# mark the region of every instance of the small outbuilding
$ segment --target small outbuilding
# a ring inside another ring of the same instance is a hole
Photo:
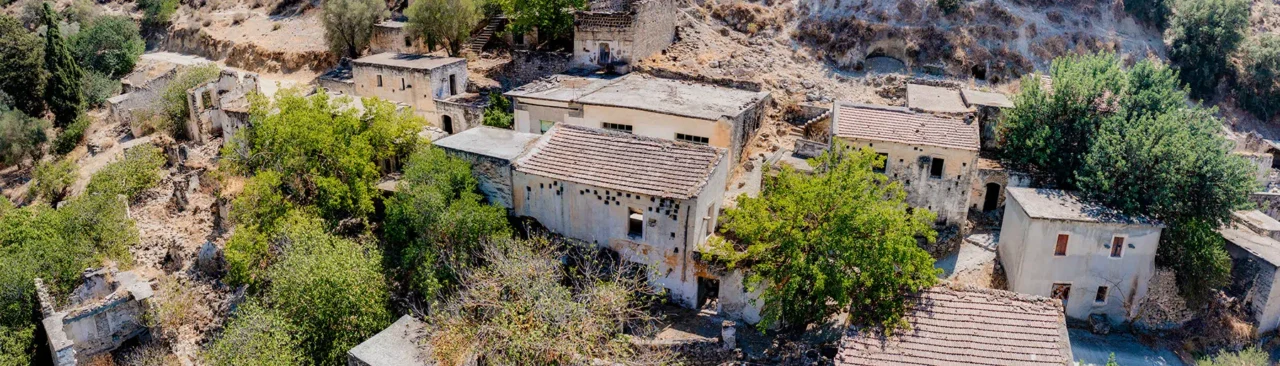
[[[511,164],[519,157],[523,155],[528,149],[542,135],[484,126],[471,129],[434,141],[434,145],[453,155],[469,162],[478,181],[478,188],[490,203],[508,208],[513,208],[511,199],[513,189]]]
[[[461,58],[390,52],[385,52],[364,57],[351,61],[351,88],[357,97],[375,97],[411,106],[416,114],[425,118],[433,126],[449,133],[459,132],[470,126],[479,125],[477,121],[462,120],[468,116],[448,113],[438,106],[453,97],[466,93],[468,80],[467,61]],[[341,80],[335,75],[334,80],[325,84],[341,85]]]
[[[579,67],[605,68],[622,73],[629,71],[632,64],[661,51],[674,42],[678,14],[678,7],[675,0],[595,0],[589,2],[588,9],[574,12],[574,40],[573,63]]]
[[[1232,259],[1231,282],[1225,290],[1228,295],[1240,299],[1250,319],[1257,327],[1258,334],[1269,332],[1280,328],[1280,285],[1280,242],[1276,238],[1280,233],[1280,222],[1256,210],[1236,212],[1233,224],[1218,230],[1227,242],[1227,251]]]

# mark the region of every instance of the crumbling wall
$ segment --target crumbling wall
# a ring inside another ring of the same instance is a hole
[[[1258,209],[1273,218],[1280,220],[1280,193],[1260,192],[1250,193],[1249,197],[1250,201],[1256,204]]]
[[[735,118],[732,122],[733,126],[733,134],[731,138],[730,158],[732,162],[738,162],[751,138],[759,128],[761,124],[766,110],[773,100],[771,94],[767,91],[760,91],[754,98],[757,102],[748,109]]]
[[[54,363],[58,366],[75,365],[79,362],[86,362],[94,356],[116,349],[125,342],[145,332],[146,328],[142,322],[148,299],[154,294],[151,283],[133,272],[116,272],[112,269],[87,270],[83,276],[84,283],[75,290],[68,306],[61,310],[56,310],[56,301],[49,294],[42,281],[37,278],[35,282],[43,316],[43,324]]]
[[[557,52],[540,52],[516,50],[511,52],[512,60],[495,75],[490,75],[490,77],[500,82],[503,88],[508,90],[569,69],[572,61],[572,54]]]
[[[477,103],[477,99],[482,100],[486,97],[482,95],[474,95],[462,100],[449,99],[447,100],[436,100],[438,113],[441,117],[441,123],[440,128],[444,129],[443,116],[450,116],[452,126],[447,132],[455,134],[472,128],[482,126],[484,122],[484,110],[488,105],[487,101]]]

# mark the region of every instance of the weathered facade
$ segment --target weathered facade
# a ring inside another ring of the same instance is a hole
[[[480,191],[490,203],[512,209],[513,186],[511,165],[514,160],[525,153],[529,147],[543,135],[518,132],[511,130],[483,126],[471,129],[434,141],[433,145],[443,149],[451,155],[458,157],[470,163]]]
[[[1272,331],[1280,327],[1280,285],[1280,249],[1280,242],[1275,238],[1280,237],[1280,222],[1257,211],[1243,211],[1235,213],[1233,224],[1218,230],[1227,242],[1227,251],[1232,259],[1231,280],[1225,291],[1229,296],[1241,299],[1249,319],[1257,326],[1256,331],[1260,334]]]
[[[1008,170],[997,160],[979,157],[978,162],[978,172],[971,189],[970,210],[981,212],[991,212],[1005,206],[1005,187],[1030,187],[1032,183],[1030,175],[1021,172]]]
[[[835,102],[831,126],[831,138],[841,140],[853,148],[869,148],[886,157],[886,164],[883,173],[894,181],[901,182],[907,193],[907,203],[914,207],[927,209],[936,213],[939,225],[957,225],[966,219],[971,187],[978,171],[979,135],[977,124],[969,120],[915,112],[905,108],[867,105],[844,102]]]
[[[203,143],[211,138],[234,136],[236,132],[248,125],[249,104],[248,99],[249,94],[260,92],[258,74],[231,70],[223,70],[217,79],[197,86],[187,91],[187,100],[189,115],[185,130],[190,139],[198,143]]]
[[[630,65],[661,51],[674,42],[678,10],[675,0],[599,0],[590,2],[588,10],[578,11],[574,13],[574,65],[581,67],[597,67],[615,70],[624,73],[630,70]]]
[[[118,273],[111,269],[87,270],[83,276],[83,282],[74,292],[66,307],[61,310],[56,309],[57,301],[49,295],[41,279],[34,279],[43,318],[43,324],[54,366],[69,366],[88,361],[91,357],[116,349],[124,343],[146,331],[143,320],[147,307],[146,303],[153,294],[151,283],[130,271]]]
[[[651,284],[667,289],[675,302],[686,307],[699,308],[709,300],[708,294],[717,294],[718,303],[725,315],[751,322],[759,322],[759,308],[748,300],[753,296],[743,292],[741,273],[720,273],[698,260],[694,253],[714,231],[729,168],[725,149],[564,124],[553,127],[514,163],[512,209],[515,216],[532,218],[551,231],[570,239],[614,250],[624,260],[654,266],[649,276]]]
[[[521,87],[505,94],[513,99],[515,130],[530,133],[542,133],[559,123],[614,130],[644,136],[704,144],[730,150],[730,161],[736,161],[750,138],[761,122],[765,106],[772,98],[767,91],[757,92],[635,74],[618,77],[556,75]]]
[[[1104,314],[1112,324],[1121,324],[1136,315],[1137,306],[1146,295],[1150,281],[1155,272],[1154,261],[1163,225],[1144,217],[1123,215],[1116,211],[1082,201],[1074,192],[1047,189],[1007,188],[1007,200],[998,246],[999,258],[1005,270],[1010,291],[1049,297],[1063,300],[1067,317],[1084,321],[1094,314]]]
[[[160,98],[160,94],[174,77],[185,68],[209,62],[191,57],[175,57],[171,54],[145,54],[140,57],[137,65],[133,71],[121,79],[123,94],[111,97],[107,100],[108,116],[109,121],[116,122],[129,126],[131,133],[136,137],[147,133],[143,122],[152,116],[148,115]]]
[[[453,129],[452,133],[461,132],[460,126],[471,126],[474,122],[453,121],[453,118],[461,117],[441,113],[439,102],[467,92],[468,74],[465,59],[457,58],[386,52],[352,60],[352,79],[354,94],[361,97],[375,97],[411,106],[416,114],[425,118],[432,126],[445,130]]]
[[[430,53],[431,51],[420,37],[416,37],[407,30],[407,22],[396,20],[386,20],[375,25],[374,30],[369,43],[369,53],[376,54],[391,52],[395,53],[422,54]]]
[[[997,290],[962,286],[945,283],[909,296],[914,305],[905,318],[912,328],[885,338],[881,330],[872,328],[862,329],[855,327],[848,330],[839,342],[839,350],[833,360],[836,366],[923,365],[1065,365],[1074,364],[1062,303],[1052,299]]]

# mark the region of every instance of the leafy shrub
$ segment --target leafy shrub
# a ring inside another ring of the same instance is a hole
[[[1168,17],[1171,13],[1170,4],[1173,0],[1124,0],[1124,10],[1142,22],[1162,29],[1168,25]]]
[[[76,166],[73,160],[64,158],[55,160],[42,161],[35,167],[29,194],[35,197],[39,197],[55,206],[66,194],[68,188],[76,181]]]
[[[138,0],[137,7],[144,12],[143,22],[147,25],[152,26],[159,26],[169,23],[179,4],[179,0]]]
[[[54,142],[54,152],[60,155],[64,155],[72,151],[83,139],[85,133],[91,123],[90,118],[86,116],[82,116],[61,131]]]
[[[1272,364],[1267,353],[1257,348],[1252,347],[1237,352],[1221,351],[1217,356],[1203,358],[1197,361],[1196,366],[1241,366],[1270,365]]]
[[[1280,112],[1280,35],[1270,34],[1261,34],[1250,40],[1243,49],[1241,55],[1241,67],[1236,78],[1240,84],[1238,89],[1239,101],[1242,107],[1261,119],[1266,120]]]
[[[263,305],[260,301],[252,299],[239,307],[223,332],[212,344],[203,357],[210,366],[285,366],[302,365],[305,359],[300,350],[300,344],[294,336],[298,330],[288,320],[277,312]]]
[[[155,186],[159,183],[160,177],[157,171],[166,161],[161,149],[150,144],[142,144],[126,151],[123,160],[109,164],[91,177],[85,192],[88,195],[107,195],[113,197],[122,194],[131,199],[140,193]]]
[[[184,126],[189,117],[189,113],[187,101],[187,91],[195,87],[216,79],[220,73],[219,67],[211,63],[188,67],[179,72],[165,87],[160,94],[160,107],[166,118],[167,126],[171,129],[167,131],[175,137],[186,137],[186,131],[181,131],[181,126]]]
[[[387,10],[387,3],[382,0],[327,0],[322,3],[323,16],[321,17],[325,32],[324,36],[332,53],[356,59],[361,51],[368,46],[373,33],[374,26]]]
[[[1173,65],[1178,69],[1181,80],[1190,86],[1191,91],[1198,97],[1211,96],[1219,80],[1228,70],[1228,58],[1233,54],[1244,38],[1243,31],[1248,24],[1250,3],[1245,0],[1177,0],[1176,8],[1169,20],[1169,32],[1167,37],[1170,41],[1169,57]]]
[[[98,16],[98,10],[96,4],[91,0],[74,0],[66,8],[62,10],[61,14],[67,22],[84,24],[90,22]]]
[[[292,205],[288,201],[281,190],[282,182],[282,175],[275,171],[267,170],[259,173],[248,180],[243,191],[233,200],[230,216],[232,222],[239,224],[260,228],[266,232],[272,232],[275,227],[275,223],[292,209]]]
[[[43,69],[44,40],[36,34],[25,29],[19,20],[4,14],[0,14],[0,92],[13,98],[13,107],[31,116],[42,116],[45,110],[43,95],[45,81],[42,75]]]
[[[410,5],[406,11],[410,32],[423,38],[430,49],[435,49],[440,45],[445,45],[450,55],[458,55],[470,37],[470,31],[480,19],[479,7],[474,0],[425,0],[417,1]]]
[[[4,106],[0,106],[0,166],[8,166],[19,163],[28,158],[34,158],[41,155],[41,146],[48,140],[44,130],[48,127],[48,122],[42,119],[33,118],[14,110],[7,110]]]
[[[228,267],[228,271],[224,280],[231,286],[248,285],[250,291],[255,292],[261,289],[266,277],[266,269],[270,261],[269,244],[265,235],[258,231],[255,226],[237,226],[231,237],[226,242],[226,259]]]
[[[483,124],[488,126],[506,129],[510,129],[514,123],[514,117],[511,112],[512,107],[509,99],[495,92],[490,94],[490,103],[485,112]]]
[[[131,72],[145,48],[145,44],[141,37],[138,25],[126,16],[111,15],[95,18],[72,37],[71,44],[77,58],[86,70],[96,71],[109,79],[117,79]]]
[[[83,88],[85,96],[85,101],[88,107],[99,107],[104,105],[108,99],[118,94],[121,90],[121,84],[118,80],[93,70],[87,70],[84,74],[84,84]]]

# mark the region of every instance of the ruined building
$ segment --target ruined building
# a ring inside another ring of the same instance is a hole
[[[617,77],[556,75],[521,87],[504,94],[512,98],[516,131],[531,133],[544,133],[558,122],[664,139],[676,140],[728,149],[731,161],[737,161],[745,145],[761,122],[766,104],[772,99],[768,91],[757,92],[636,74]]]
[[[718,270],[700,260],[698,249],[714,231],[730,165],[724,149],[696,144],[560,123],[541,135],[488,128],[478,128],[437,140],[436,144],[453,154],[473,162],[473,173],[482,181],[480,189],[491,203],[507,205],[514,216],[532,218],[552,232],[578,242],[612,250],[625,260],[651,266],[650,284],[667,289],[675,302],[686,307],[699,307],[714,303],[723,315],[753,323],[760,321],[758,305],[748,302],[756,295],[744,293],[742,271]]]
[[[476,93],[467,93],[468,75],[466,60],[462,58],[386,52],[368,56],[350,61],[350,71],[341,66],[319,78],[319,85],[331,91],[348,92],[362,98],[375,97],[411,106],[415,114],[425,118],[430,125],[451,134],[481,125],[483,121],[483,110],[487,105],[487,99]]]
[[[1007,188],[1008,199],[998,245],[999,258],[1005,270],[1010,291],[1061,299],[1068,318],[1092,321],[1091,316],[1103,314],[1111,324],[1120,324],[1137,315],[1138,306],[1146,296],[1149,284],[1155,272],[1155,258],[1163,225],[1146,217],[1121,214],[1117,211],[1083,201],[1075,192],[1047,189]]]
[[[407,30],[407,22],[400,20],[389,19],[381,22],[375,25],[369,44],[369,52],[373,54],[388,53],[426,54],[432,52],[420,37],[416,37]]]
[[[674,41],[678,10],[675,0],[592,0],[587,10],[575,11],[574,16],[574,39],[573,62],[575,66],[589,68],[603,68],[626,74],[635,62],[662,51]]]
[[[66,306],[61,309],[56,308],[57,302],[48,292],[41,279],[34,279],[43,318],[42,323],[55,366],[69,366],[88,361],[91,357],[116,349],[125,342],[147,331],[142,320],[147,308],[147,302],[153,294],[152,284],[131,271],[117,273],[114,269],[86,270],[82,278],[83,282],[73,293]]]
[[[1280,222],[1257,210],[1234,212],[1233,223],[1218,230],[1227,242],[1226,250],[1232,259],[1231,282],[1224,291],[1230,296],[1240,299],[1248,317],[1256,326],[1257,333],[1261,334],[1280,328],[1280,285],[1280,237]]]
[[[965,220],[979,154],[979,131],[977,123],[970,120],[916,112],[905,108],[857,104],[848,102],[836,102],[833,108],[831,127],[831,138],[844,141],[850,148],[871,148],[887,159],[883,172],[890,180],[901,182],[907,194],[907,204],[917,208],[924,208],[937,213],[937,223],[941,225],[958,225]]]
[[[258,75],[254,73],[223,69],[217,79],[197,86],[187,91],[187,99],[189,114],[186,130],[192,140],[197,143],[203,143],[214,137],[230,137],[249,124],[249,93],[260,93]]]

